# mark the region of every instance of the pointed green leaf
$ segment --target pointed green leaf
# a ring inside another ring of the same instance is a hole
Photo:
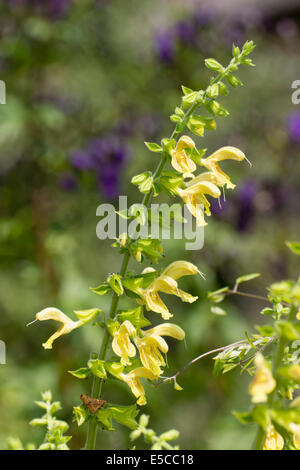
[[[262,275],[259,273],[250,273],[252,274],[248,274],[238,277],[236,280],[236,285],[238,285],[244,282],[246,282],[256,278]]]
[[[293,253],[300,255],[300,242],[294,242],[286,241],[286,244],[290,249]]]
[[[73,371],[69,370],[68,372],[77,378],[82,379],[86,379],[91,373],[92,372],[88,369],[90,368],[83,367]]]

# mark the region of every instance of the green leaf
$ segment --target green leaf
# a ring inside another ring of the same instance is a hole
[[[135,185],[139,185],[145,181],[148,177],[152,175],[153,174],[149,171],[145,171],[147,172],[144,172],[134,176],[131,180],[131,183]]]
[[[90,359],[88,362],[88,366],[92,373],[98,378],[106,380],[107,376],[104,364],[104,360],[96,359]]]
[[[150,176],[137,187],[139,187],[139,191],[144,194],[148,193],[151,190],[153,182],[153,176]]]
[[[159,181],[163,189],[168,195],[172,196],[176,195],[177,191],[178,188],[182,186],[183,180],[183,176],[179,175],[179,174],[172,171],[163,171],[159,179]]]
[[[267,405],[257,405],[253,408],[252,412],[252,416],[254,421],[258,423],[263,429],[266,429],[268,426],[270,421],[268,415],[268,409]]]
[[[222,82],[218,82],[219,90],[220,95],[227,96],[228,94],[228,90],[226,85]]]
[[[180,434],[178,430],[174,429],[172,429],[163,433],[159,436],[161,441],[168,441],[166,442],[173,440],[178,439],[179,435]]]
[[[280,367],[277,371],[277,372],[280,376],[284,378],[293,380],[297,383],[299,384],[300,382],[300,365],[298,364],[291,364],[291,365]]]
[[[255,325],[255,329],[259,332],[261,336],[266,337],[271,337],[276,335],[276,330],[270,325]]]
[[[176,144],[176,140],[174,139],[165,138],[161,141],[163,149],[168,153],[169,153],[175,148]]]
[[[243,84],[241,80],[237,77],[233,75],[228,73],[225,77],[229,84],[234,87],[238,87],[243,86]]]
[[[212,306],[211,308],[211,312],[216,315],[223,316],[224,316],[228,313],[225,310],[217,306]]]
[[[260,313],[263,315],[272,315],[274,314],[274,310],[271,308],[264,308]]]
[[[296,254],[300,255],[300,242],[294,242],[286,241],[286,244],[291,251]]]
[[[211,70],[219,72],[223,72],[223,67],[219,62],[212,58],[207,58],[209,59],[205,59],[205,63],[206,67],[210,69]]]
[[[131,429],[135,429],[138,427],[138,423],[135,419],[139,412],[136,406],[136,404],[132,405],[126,406],[116,405],[109,406],[109,410],[111,410],[112,414],[112,418],[119,423]]]
[[[88,417],[88,410],[82,405],[81,405],[73,408],[73,414],[78,426],[80,426],[85,422]]]
[[[222,117],[225,117],[230,114],[229,113],[220,103],[215,100],[212,100],[208,102],[205,105],[209,112],[210,112],[215,115]]]
[[[207,94],[210,98],[214,98],[213,99],[217,97],[219,93],[219,88],[218,84],[214,84],[210,86],[209,86],[207,90]]]
[[[292,323],[287,321],[277,321],[276,323],[275,321],[275,326],[280,335],[281,336],[285,337],[287,340],[292,341],[296,340],[300,338],[300,334]]]
[[[97,287],[89,289],[99,295],[104,295],[111,291],[111,287],[107,284],[102,284]]]
[[[252,412],[240,412],[232,411],[233,415],[243,424],[249,424],[254,422],[252,415]]]
[[[119,362],[109,361],[105,361],[105,367],[106,371],[110,373],[113,377],[115,377],[119,378],[120,374],[122,373],[124,369],[124,365]]]
[[[180,386],[176,380],[174,382],[174,389],[177,391],[182,391],[183,389],[184,388]]]
[[[258,273],[250,273],[252,274],[248,274],[238,277],[236,280],[236,285],[238,285],[244,282],[246,282],[256,278],[262,275]]]
[[[217,358],[214,359],[215,362],[214,363],[213,376],[216,377],[220,374],[223,368],[224,364],[224,362],[217,357]]]
[[[232,54],[235,59],[238,59],[240,54],[240,51],[239,47],[235,46],[235,44],[233,44],[232,50]]]
[[[207,294],[207,298],[211,301],[215,303],[219,303],[224,300],[225,295],[222,294],[225,294],[229,289],[229,287],[227,286],[212,292],[208,292]]]
[[[155,152],[160,152],[162,151],[162,147],[156,143],[144,142],[146,146],[150,151]]]
[[[178,116],[182,117],[184,116],[184,112],[181,108],[177,107],[175,109],[175,114],[179,115]]]
[[[291,423],[300,424],[300,408],[293,408],[289,409],[274,409],[270,411],[272,419],[273,420],[280,426],[281,426],[290,431],[290,425]]]
[[[191,94],[186,95],[182,98],[182,102],[185,104],[193,104],[196,98],[197,98],[198,92],[194,91],[194,92],[189,93]]]
[[[46,418],[37,418],[32,420],[28,423],[32,426],[37,427],[43,426],[47,426],[48,422]]]
[[[248,55],[253,51],[256,46],[252,40],[250,41],[247,40],[244,45],[242,51],[242,55],[244,56]]]
[[[224,365],[222,373],[224,374],[230,371],[235,368],[239,365],[238,363],[234,364],[235,363],[227,363],[229,364],[225,364],[225,367]]]
[[[85,379],[91,374],[91,370],[90,372],[89,368],[83,367],[73,371],[69,370],[68,372],[74,376],[80,379]]]
[[[184,95],[188,95],[194,92],[193,90],[187,87],[182,85],[181,87],[184,94]]]
[[[170,119],[172,122],[176,122],[177,123],[182,121],[182,118],[176,114],[172,114],[171,116],[170,114]]]
[[[163,250],[159,240],[157,239],[139,239],[137,242],[137,249],[139,250],[154,263],[155,263],[159,260],[158,259],[162,257],[162,254]]]
[[[123,286],[122,285],[121,276],[117,274],[114,273],[109,276],[107,280],[108,283],[114,292],[119,296],[123,294],[124,292]]]
[[[108,431],[114,431],[114,429],[112,423],[112,412],[110,409],[104,408],[102,408],[96,412],[96,415],[97,423],[102,425],[100,426]]]
[[[189,120],[189,124],[192,126],[203,126],[205,129],[210,130],[215,130],[216,128],[216,121],[211,117],[196,115],[192,115]]]
[[[128,320],[132,323],[134,327],[139,328],[143,328],[147,326],[151,325],[151,323],[148,319],[144,317],[143,313],[143,309],[142,307],[138,307],[136,308],[131,310],[123,311],[117,314],[117,318],[120,323],[124,322],[124,321]]]

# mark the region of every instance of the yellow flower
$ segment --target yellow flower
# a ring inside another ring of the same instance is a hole
[[[191,303],[197,300],[198,297],[194,297],[178,288],[177,279],[183,276],[192,275],[199,273],[201,274],[196,266],[191,263],[184,261],[177,261],[172,263],[145,289],[140,289],[139,294],[141,297],[141,302],[146,305],[147,309],[160,314],[163,319],[167,320],[172,317],[167,307],[159,296],[158,292],[162,292],[168,294],[175,295],[181,298],[182,301]],[[144,273],[154,270],[152,268],[148,268],[142,272]]]
[[[300,309],[299,309],[296,315],[297,320],[300,320]]]
[[[184,176],[190,176],[197,169],[196,165],[192,159],[186,154],[185,149],[191,149],[195,148],[195,143],[190,137],[186,136],[182,136],[177,143],[176,148],[171,151],[171,155],[172,159],[171,163],[174,169],[179,172],[184,174]]]
[[[249,387],[249,392],[252,396],[252,403],[261,403],[267,401],[267,395],[273,391],[276,386],[276,382],[273,377],[271,371],[262,354],[258,353],[256,356],[255,361],[256,371],[252,382]]]
[[[121,357],[121,363],[124,365],[130,365],[129,357],[134,357],[136,353],[136,349],[130,340],[130,336],[136,335],[136,330],[129,320],[125,320],[121,325],[119,329],[113,334],[112,348],[115,354]]]
[[[202,164],[214,174],[217,180],[217,185],[222,187],[225,185],[229,188],[234,189],[235,185],[231,183],[230,179],[228,175],[222,171],[218,163],[219,162],[228,159],[230,159],[238,161],[242,161],[245,157],[244,153],[240,150],[234,147],[226,146],[221,148],[214,153],[208,157],[202,160]]]
[[[169,336],[179,340],[183,340],[185,336],[184,331],[180,327],[175,324],[165,323],[142,332],[144,338],[138,339],[136,343],[138,347],[141,361],[144,367],[152,372],[157,378],[162,372],[160,366],[166,366],[165,361],[161,353],[166,354],[168,351],[168,345],[162,336]]]
[[[62,323],[62,325],[43,345],[44,349],[52,349],[52,345],[55,339],[61,336],[69,333],[73,330],[93,320],[100,313],[100,309],[91,309],[80,311],[74,311],[74,312],[78,319],[78,321],[74,321],[58,309],[53,307],[49,307],[44,309],[36,314],[36,319],[41,321],[50,320],[54,320]]]
[[[264,443],[263,450],[282,450],[284,446],[284,440],[282,436],[276,430],[273,425],[269,425],[266,431],[266,434]]]
[[[150,380],[156,379],[156,376],[152,374],[152,372],[144,367],[139,367],[134,369],[127,374],[121,373],[119,376],[123,381],[127,383],[135,397],[138,398],[137,403],[142,406],[146,404],[146,400],[145,393],[143,386],[138,378],[146,378]]]
[[[290,428],[293,433],[293,441],[294,445],[297,450],[300,450],[300,424],[290,423]]]
[[[196,218],[196,222],[198,226],[203,226],[207,225],[203,214],[202,205],[204,206],[204,210],[207,216],[211,216],[210,208],[210,204],[205,195],[206,194],[218,199],[221,195],[220,189],[213,182],[209,181],[199,180],[198,176],[195,179],[188,183],[188,186],[184,189],[178,189],[177,191],[178,195],[182,198],[192,215]]]

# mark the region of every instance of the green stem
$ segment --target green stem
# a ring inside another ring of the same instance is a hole
[[[97,432],[97,423],[95,419],[92,419],[89,423],[87,435],[86,446],[86,450],[91,450],[95,449]],[[107,328],[104,333],[101,346],[98,357],[101,361],[105,359],[107,349],[110,335]],[[91,396],[97,398],[100,396],[103,383],[103,379],[94,376],[92,386]],[[112,318],[114,317],[118,305],[119,297],[115,292],[112,297],[111,305],[109,313],[109,317]],[[124,276],[126,272],[130,257],[129,252],[126,252],[123,259],[120,271],[120,275]]]
[[[277,371],[282,362],[284,355],[285,348],[289,341],[285,337],[281,336],[278,343],[276,351],[273,358],[272,367],[272,373],[276,380],[277,377]],[[262,450],[265,439],[265,431],[260,425],[259,427],[255,443],[255,450]],[[268,408],[271,408],[273,405],[276,393],[277,387],[275,387],[273,391],[269,394],[268,399]],[[294,306],[292,306],[289,314],[288,321],[293,321],[297,310]]]

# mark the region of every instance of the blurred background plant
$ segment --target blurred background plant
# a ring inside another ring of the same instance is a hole
[[[187,349],[173,343],[169,370],[176,371],[194,356],[244,337],[244,331],[260,321],[256,312],[262,308],[259,301],[240,298],[226,299],[227,316],[211,313],[205,293],[229,284],[242,273],[259,272],[263,275],[252,283],[252,291],[263,292],[266,286],[280,279],[297,277],[297,259],[285,247],[285,240],[299,239],[299,177],[300,109],[291,103],[292,81],[299,79],[298,52],[300,37],[300,8],[297,1],[276,2],[249,0],[220,2],[197,0],[162,2],[146,0],[113,1],[105,0],[8,0],[0,6],[0,78],[5,81],[7,89],[6,105],[0,105],[0,247],[1,261],[0,284],[0,338],[7,344],[7,365],[0,366],[0,448],[7,448],[7,436],[19,436],[23,442],[37,442],[37,429],[28,429],[27,421],[38,415],[32,402],[44,388],[51,388],[63,405],[62,419],[71,424],[72,406],[86,387],[64,371],[77,369],[92,348],[98,350],[98,334],[91,328],[81,329],[59,341],[51,355],[40,347],[49,332],[49,325],[24,327],[44,305],[55,305],[67,312],[76,307],[95,307],[95,296],[87,289],[102,282],[109,266],[112,272],[118,270],[118,254],[108,248],[112,242],[98,240],[96,236],[96,207],[103,201],[116,202],[118,194],[128,194],[129,202],[136,200],[135,188],[129,184],[131,176],[149,167],[149,153],[142,141],[158,141],[173,128],[166,118],[177,103],[181,84],[197,89],[206,85],[209,72],[204,71],[203,60],[213,55],[227,64],[233,40],[239,47],[249,37],[257,43],[254,59],[256,66],[255,75],[241,69],[239,76],[248,88],[235,90],[228,101],[229,119],[217,121],[218,133],[204,137],[203,145],[211,152],[224,145],[233,145],[242,149],[254,165],[250,168],[232,165],[230,172],[238,187],[220,207],[216,203],[205,236],[204,249],[185,253],[182,242],[175,240],[163,243],[168,256],[163,265],[182,257],[190,260],[206,274],[206,281],[185,280],[190,292],[201,298],[187,314],[176,303],[176,320],[186,331]],[[248,378],[237,371],[213,379],[212,362],[208,357],[181,376],[182,392],[178,393],[170,386],[149,389],[146,413],[151,415],[151,424],[156,429],[177,428],[181,433],[176,442],[182,448],[249,448],[255,433],[255,426],[243,429],[230,412],[246,406]],[[120,429],[115,433],[102,433],[100,448],[129,448],[129,436]],[[85,432],[72,423],[68,432],[72,437],[70,448],[83,448]],[[109,400],[119,402],[127,389],[120,384],[106,387]],[[105,299],[101,299],[101,308],[106,309]]]

